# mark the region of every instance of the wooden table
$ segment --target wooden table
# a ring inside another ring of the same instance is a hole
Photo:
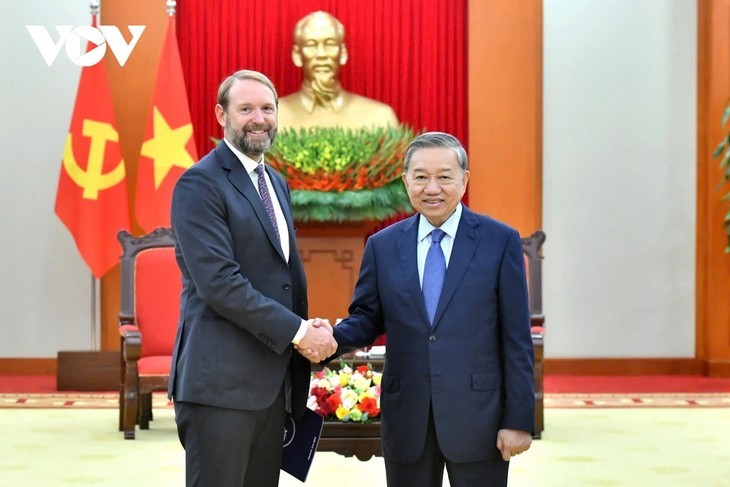
[[[325,421],[322,433],[318,447],[318,451],[330,451],[335,452],[346,457],[350,457],[354,456],[362,461],[366,461],[375,456],[382,456],[382,450],[380,436],[380,422],[366,423],[349,423],[330,421]]]
[[[354,456],[362,461],[366,461],[375,456],[382,456],[382,451],[380,435],[380,422],[366,423],[360,423],[325,421],[317,451],[331,451],[347,457]],[[357,358],[352,354],[347,355],[343,360],[354,368],[363,365],[370,364],[375,371],[382,371],[384,358]],[[335,370],[339,369],[339,361],[335,360],[328,364],[329,368]],[[321,370],[321,366],[312,366],[313,371]]]

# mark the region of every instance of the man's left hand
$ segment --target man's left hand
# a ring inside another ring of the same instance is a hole
[[[500,429],[498,433],[497,442],[497,448],[501,451],[503,460],[505,461],[509,461],[511,457],[519,454],[529,449],[532,441],[532,435],[526,431],[507,429]]]

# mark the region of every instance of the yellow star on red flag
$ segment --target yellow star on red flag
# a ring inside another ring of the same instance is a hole
[[[153,107],[153,129],[154,137],[144,142],[141,149],[141,154],[153,160],[154,170],[154,189],[158,189],[173,166],[186,169],[195,163],[186,147],[193,134],[192,124],[188,123],[172,129],[158,108]]]
[[[170,227],[171,200],[175,184],[183,172],[197,161],[197,156],[185,84],[174,26],[174,16],[170,16],[166,35],[161,54],[154,91],[138,165],[136,184],[135,215],[137,222],[147,233],[159,227]]]

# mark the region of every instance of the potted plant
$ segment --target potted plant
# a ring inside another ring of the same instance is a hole
[[[267,162],[285,177],[292,191],[292,207],[295,218],[302,222],[357,222],[387,219],[398,214],[413,212],[400,178],[405,152],[409,143],[414,137],[414,131],[405,125],[395,127],[353,130],[349,129],[315,127],[297,130],[287,129],[279,133],[276,142],[267,155]]]

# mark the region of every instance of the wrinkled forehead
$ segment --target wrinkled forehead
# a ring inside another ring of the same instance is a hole
[[[456,152],[453,148],[447,147],[425,147],[414,150],[410,159],[409,172],[458,172],[460,169]]]

